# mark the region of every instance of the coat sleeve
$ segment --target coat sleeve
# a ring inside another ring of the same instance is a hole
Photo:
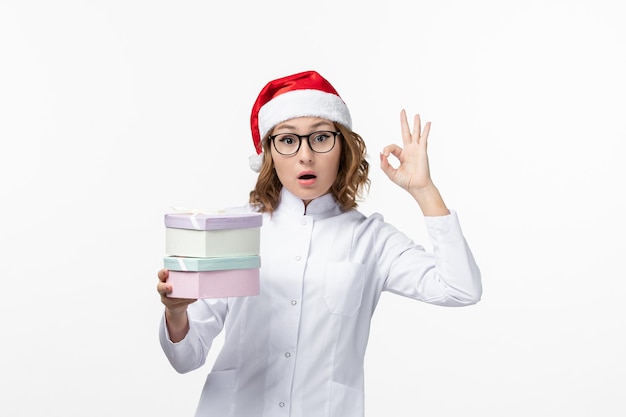
[[[204,365],[210,348],[216,336],[222,331],[227,311],[227,299],[201,299],[189,305],[187,312],[189,320],[189,331],[183,340],[174,344],[170,339],[165,322],[165,314],[162,315],[159,334],[160,344],[167,358],[174,369],[180,373],[185,373],[196,369]]]
[[[432,253],[426,252],[422,246],[416,244],[392,226],[384,223],[378,228],[375,246],[379,256],[379,271],[384,278],[384,290],[433,304],[447,306],[464,306],[478,303],[482,295],[481,274],[470,249],[463,235],[456,211],[452,211],[449,215],[437,217],[425,217],[426,226],[433,248]]]

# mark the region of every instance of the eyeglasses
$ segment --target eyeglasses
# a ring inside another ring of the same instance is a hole
[[[299,135],[292,133],[283,133],[267,137],[272,141],[275,149],[280,154],[286,156],[291,156],[296,154],[299,150],[301,146],[303,138],[306,138],[309,146],[312,151],[318,153],[326,153],[331,151],[335,145],[337,135],[341,134],[341,132],[329,131],[317,131],[307,135]]]

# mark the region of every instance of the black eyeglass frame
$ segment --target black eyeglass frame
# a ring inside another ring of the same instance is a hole
[[[268,136],[268,140],[272,141],[274,148],[280,155],[287,156],[291,156],[296,155],[299,151],[301,147],[303,138],[307,139],[307,143],[312,152],[316,153],[321,154],[327,153],[333,150],[336,144],[336,137],[342,133],[339,131],[329,131],[323,130],[321,131],[315,131],[307,135],[298,135],[294,133],[282,133]],[[318,133],[327,133],[332,134],[333,138],[333,144],[331,148],[327,151],[321,152],[314,150],[310,142],[311,136]],[[293,152],[288,154],[281,153],[277,148],[275,142],[275,138],[282,135],[290,135],[298,138],[299,141],[297,149]]]

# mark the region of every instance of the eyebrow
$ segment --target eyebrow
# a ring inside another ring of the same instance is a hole
[[[310,128],[315,129],[321,127],[321,126],[330,127],[334,128],[334,124],[332,122],[326,121],[321,121],[311,125]],[[297,128],[293,125],[287,124],[280,124],[274,129],[289,129],[294,130]]]

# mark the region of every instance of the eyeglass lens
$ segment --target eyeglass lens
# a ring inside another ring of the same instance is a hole
[[[306,135],[298,135],[291,133],[278,134],[273,137],[273,140],[275,148],[280,154],[287,155],[295,154],[300,148],[302,139],[306,138],[312,150],[318,153],[325,153],[330,151],[334,146],[336,133],[329,131],[319,131]]]

